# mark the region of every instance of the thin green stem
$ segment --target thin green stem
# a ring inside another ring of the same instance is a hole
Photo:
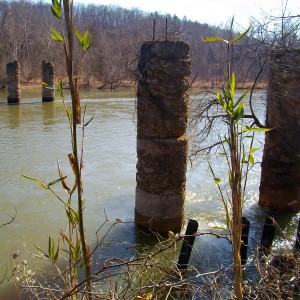
[[[73,74],[73,26],[74,28],[73,19],[73,1],[69,2],[69,0],[63,0],[64,7],[64,11],[67,31],[67,45],[68,49],[66,57],[66,63],[72,102],[72,142],[73,162],[75,174],[75,178],[77,186],[77,197],[79,217],[78,223],[78,227],[82,248],[82,250],[85,268],[85,276],[87,280],[87,287],[88,299],[91,299],[91,259],[88,247],[86,243],[84,228],[83,211],[83,192],[82,179],[81,164],[78,157],[77,127],[78,119],[78,86],[76,80],[74,85]]]

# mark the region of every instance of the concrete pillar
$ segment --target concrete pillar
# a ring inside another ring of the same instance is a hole
[[[7,102],[10,104],[15,104],[20,102],[20,67],[18,62],[16,61],[12,61],[14,62],[9,62],[6,67],[7,79],[7,85],[8,93]]]
[[[42,81],[48,85],[49,87],[53,87],[54,89],[55,74],[55,69],[54,64],[50,62],[42,61]],[[42,101],[45,102],[51,102],[54,100],[55,96],[55,90],[53,89],[50,89],[45,86],[43,86],[42,91]]]
[[[298,211],[300,208],[300,145],[300,50],[274,50],[271,55],[271,63],[267,101],[266,126],[273,129],[266,133],[262,164],[259,203],[267,208],[271,211]]]
[[[154,41],[144,43],[141,48],[138,69],[137,108],[137,154],[138,158],[136,179],[137,183],[136,189],[135,222],[145,228],[164,233],[169,231],[178,232],[182,227],[184,220],[184,213],[185,191],[188,144],[186,133],[189,97],[187,91],[190,81],[190,68],[189,47],[187,43],[176,41]]]

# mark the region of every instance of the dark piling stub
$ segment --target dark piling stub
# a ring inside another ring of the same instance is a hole
[[[249,232],[250,226],[250,222],[246,217],[242,217],[242,233],[241,240],[242,238],[242,243],[240,251],[241,257],[241,263],[244,264],[246,263],[247,259],[248,241]]]
[[[20,102],[20,67],[18,62],[16,61],[12,61],[14,62],[10,62],[6,65],[7,81],[7,85],[8,95],[7,100],[8,104],[16,104]]]
[[[300,215],[299,218],[298,225],[296,235],[295,249],[298,251],[300,251]]]
[[[55,95],[54,85],[55,77],[55,69],[54,64],[50,62],[42,61],[42,80],[46,85],[45,87],[43,84],[42,95],[42,101],[45,102],[50,102],[54,101]]]
[[[198,228],[198,224],[197,220],[189,219],[183,242],[178,260],[177,266],[179,270],[184,270],[186,269],[189,262],[190,257],[195,239],[195,236],[197,232]]]
[[[275,216],[273,215],[268,215],[265,220],[259,249],[260,254],[268,256],[270,253],[273,241],[275,236],[276,226]]]

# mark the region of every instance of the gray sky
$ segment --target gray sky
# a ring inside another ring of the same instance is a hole
[[[107,5],[109,4],[118,5],[127,8],[138,8],[144,11],[151,12],[158,11],[156,12],[175,14],[181,18],[185,16],[189,19],[198,21],[202,23],[207,23],[213,25],[220,25],[229,22],[234,14],[236,23],[244,27],[248,27],[249,23],[249,18],[253,16],[260,19],[262,12],[277,16],[282,15],[283,8],[287,2],[286,14],[300,15],[300,0],[214,0],[75,0],[75,2],[101,4]]]

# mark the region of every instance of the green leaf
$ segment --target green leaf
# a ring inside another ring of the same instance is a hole
[[[53,239],[50,235],[49,237],[48,246],[48,255],[49,259],[50,259],[55,263],[57,261],[59,253],[60,248],[60,244],[58,240],[58,245],[56,251],[55,250],[55,244]]]
[[[260,148],[251,148],[249,152],[250,153],[252,153],[257,152],[255,151],[262,149]]]
[[[231,228],[231,221],[229,213],[227,213],[226,216],[226,224],[228,229],[230,230]]]
[[[246,132],[250,131],[253,132],[267,132],[273,129],[271,128],[258,128],[256,127],[254,128],[247,126],[241,131]]]
[[[214,181],[216,184],[220,184],[221,183],[221,179],[216,177],[214,177]]]
[[[77,262],[80,256],[81,243],[80,240],[79,240],[76,245],[76,247],[73,243],[71,246],[71,254],[72,260],[75,264]]]
[[[43,82],[42,81],[42,86],[46,88],[47,89],[54,90],[54,87],[48,85],[47,83]]]
[[[59,93],[61,98],[64,99],[63,88],[63,82],[61,79],[58,83],[58,87],[57,85],[58,91]]]
[[[21,176],[32,181],[37,183],[43,187],[43,188],[48,189],[49,189],[48,185],[43,181],[29,176],[22,174],[20,174]]]
[[[61,0],[60,1],[56,0],[52,0],[52,5],[55,7],[59,7],[60,9],[61,5]]]
[[[64,109],[70,118],[72,117],[72,113],[70,109],[68,109],[68,108],[65,104],[61,103],[56,100],[54,100],[55,103]]]
[[[92,116],[88,122],[87,122],[83,125],[84,127],[88,126],[89,123],[93,120],[94,116]]]
[[[49,236],[48,247],[48,255],[51,260],[53,259],[54,255],[54,243],[53,239]]]
[[[228,92],[225,88],[222,88],[223,94],[226,101],[229,101],[229,97],[230,99]]]
[[[94,42],[94,38],[92,38],[91,42],[90,40],[88,46],[85,51],[86,52],[87,52]]]
[[[56,262],[58,258],[60,248],[60,244],[58,240],[58,244],[56,252],[54,256],[53,261]]]
[[[41,253],[47,257],[49,256],[38,246],[34,244],[32,246],[35,248]]]
[[[82,47],[83,51],[86,51],[89,47],[89,34],[88,29],[84,34],[82,41]]]
[[[231,94],[231,99],[234,99],[235,89],[236,84],[235,75],[236,74],[232,73],[230,86],[231,88],[230,92]]]
[[[66,176],[62,178],[60,178],[49,183],[48,182],[48,187],[49,187],[58,183],[67,178],[67,176]]]
[[[238,106],[244,98],[248,93],[250,89],[251,88],[248,88],[237,101],[234,106],[234,108]]]
[[[210,170],[214,178],[214,182],[217,184],[220,184],[221,180],[220,178],[216,177],[214,172],[210,163],[208,163],[209,165]]]
[[[76,211],[76,213],[73,209],[69,208],[71,209],[66,210],[66,213],[69,221],[74,227],[78,224],[79,220],[79,211]]]
[[[231,18],[230,30],[233,31],[234,19],[235,18],[233,14],[232,20]]]
[[[244,114],[244,104],[246,103],[242,102],[235,110],[234,112],[233,119],[236,123],[242,118],[243,118]]]
[[[52,6],[51,5],[51,9],[54,16],[59,20],[61,20],[61,12],[60,8],[59,8]]]
[[[224,102],[220,93],[219,94],[218,90],[216,94],[218,102],[224,107]]]
[[[119,218],[115,219],[116,223],[120,223],[124,222],[120,219]]]
[[[87,29],[83,36],[74,25],[73,29],[73,33],[74,32],[78,39],[81,44],[83,52],[85,52],[89,49],[93,42],[90,42],[89,33]]]
[[[250,30],[252,27],[252,25],[251,22],[247,30],[236,37],[231,41],[229,42],[232,44],[244,37]]]
[[[80,32],[79,32],[75,26],[73,28],[73,32],[74,32],[78,39],[81,44],[83,43],[83,37]]]
[[[73,262],[76,262],[77,258],[77,257],[76,249],[75,248],[71,248],[71,257]]]
[[[52,1],[52,5],[54,6],[51,6],[51,8],[53,15],[57,18],[59,19],[57,20],[61,20],[61,1],[53,0]]]
[[[59,33],[52,27],[50,27],[51,33],[52,34],[50,34],[53,39],[59,42],[64,42],[64,40],[60,33]]]
[[[253,155],[251,154],[249,154],[249,163],[253,165],[255,161]]]
[[[218,42],[219,42],[223,41],[227,43],[229,42],[223,39],[224,38],[213,36],[215,37],[210,37],[202,40],[202,41],[207,43]]]

